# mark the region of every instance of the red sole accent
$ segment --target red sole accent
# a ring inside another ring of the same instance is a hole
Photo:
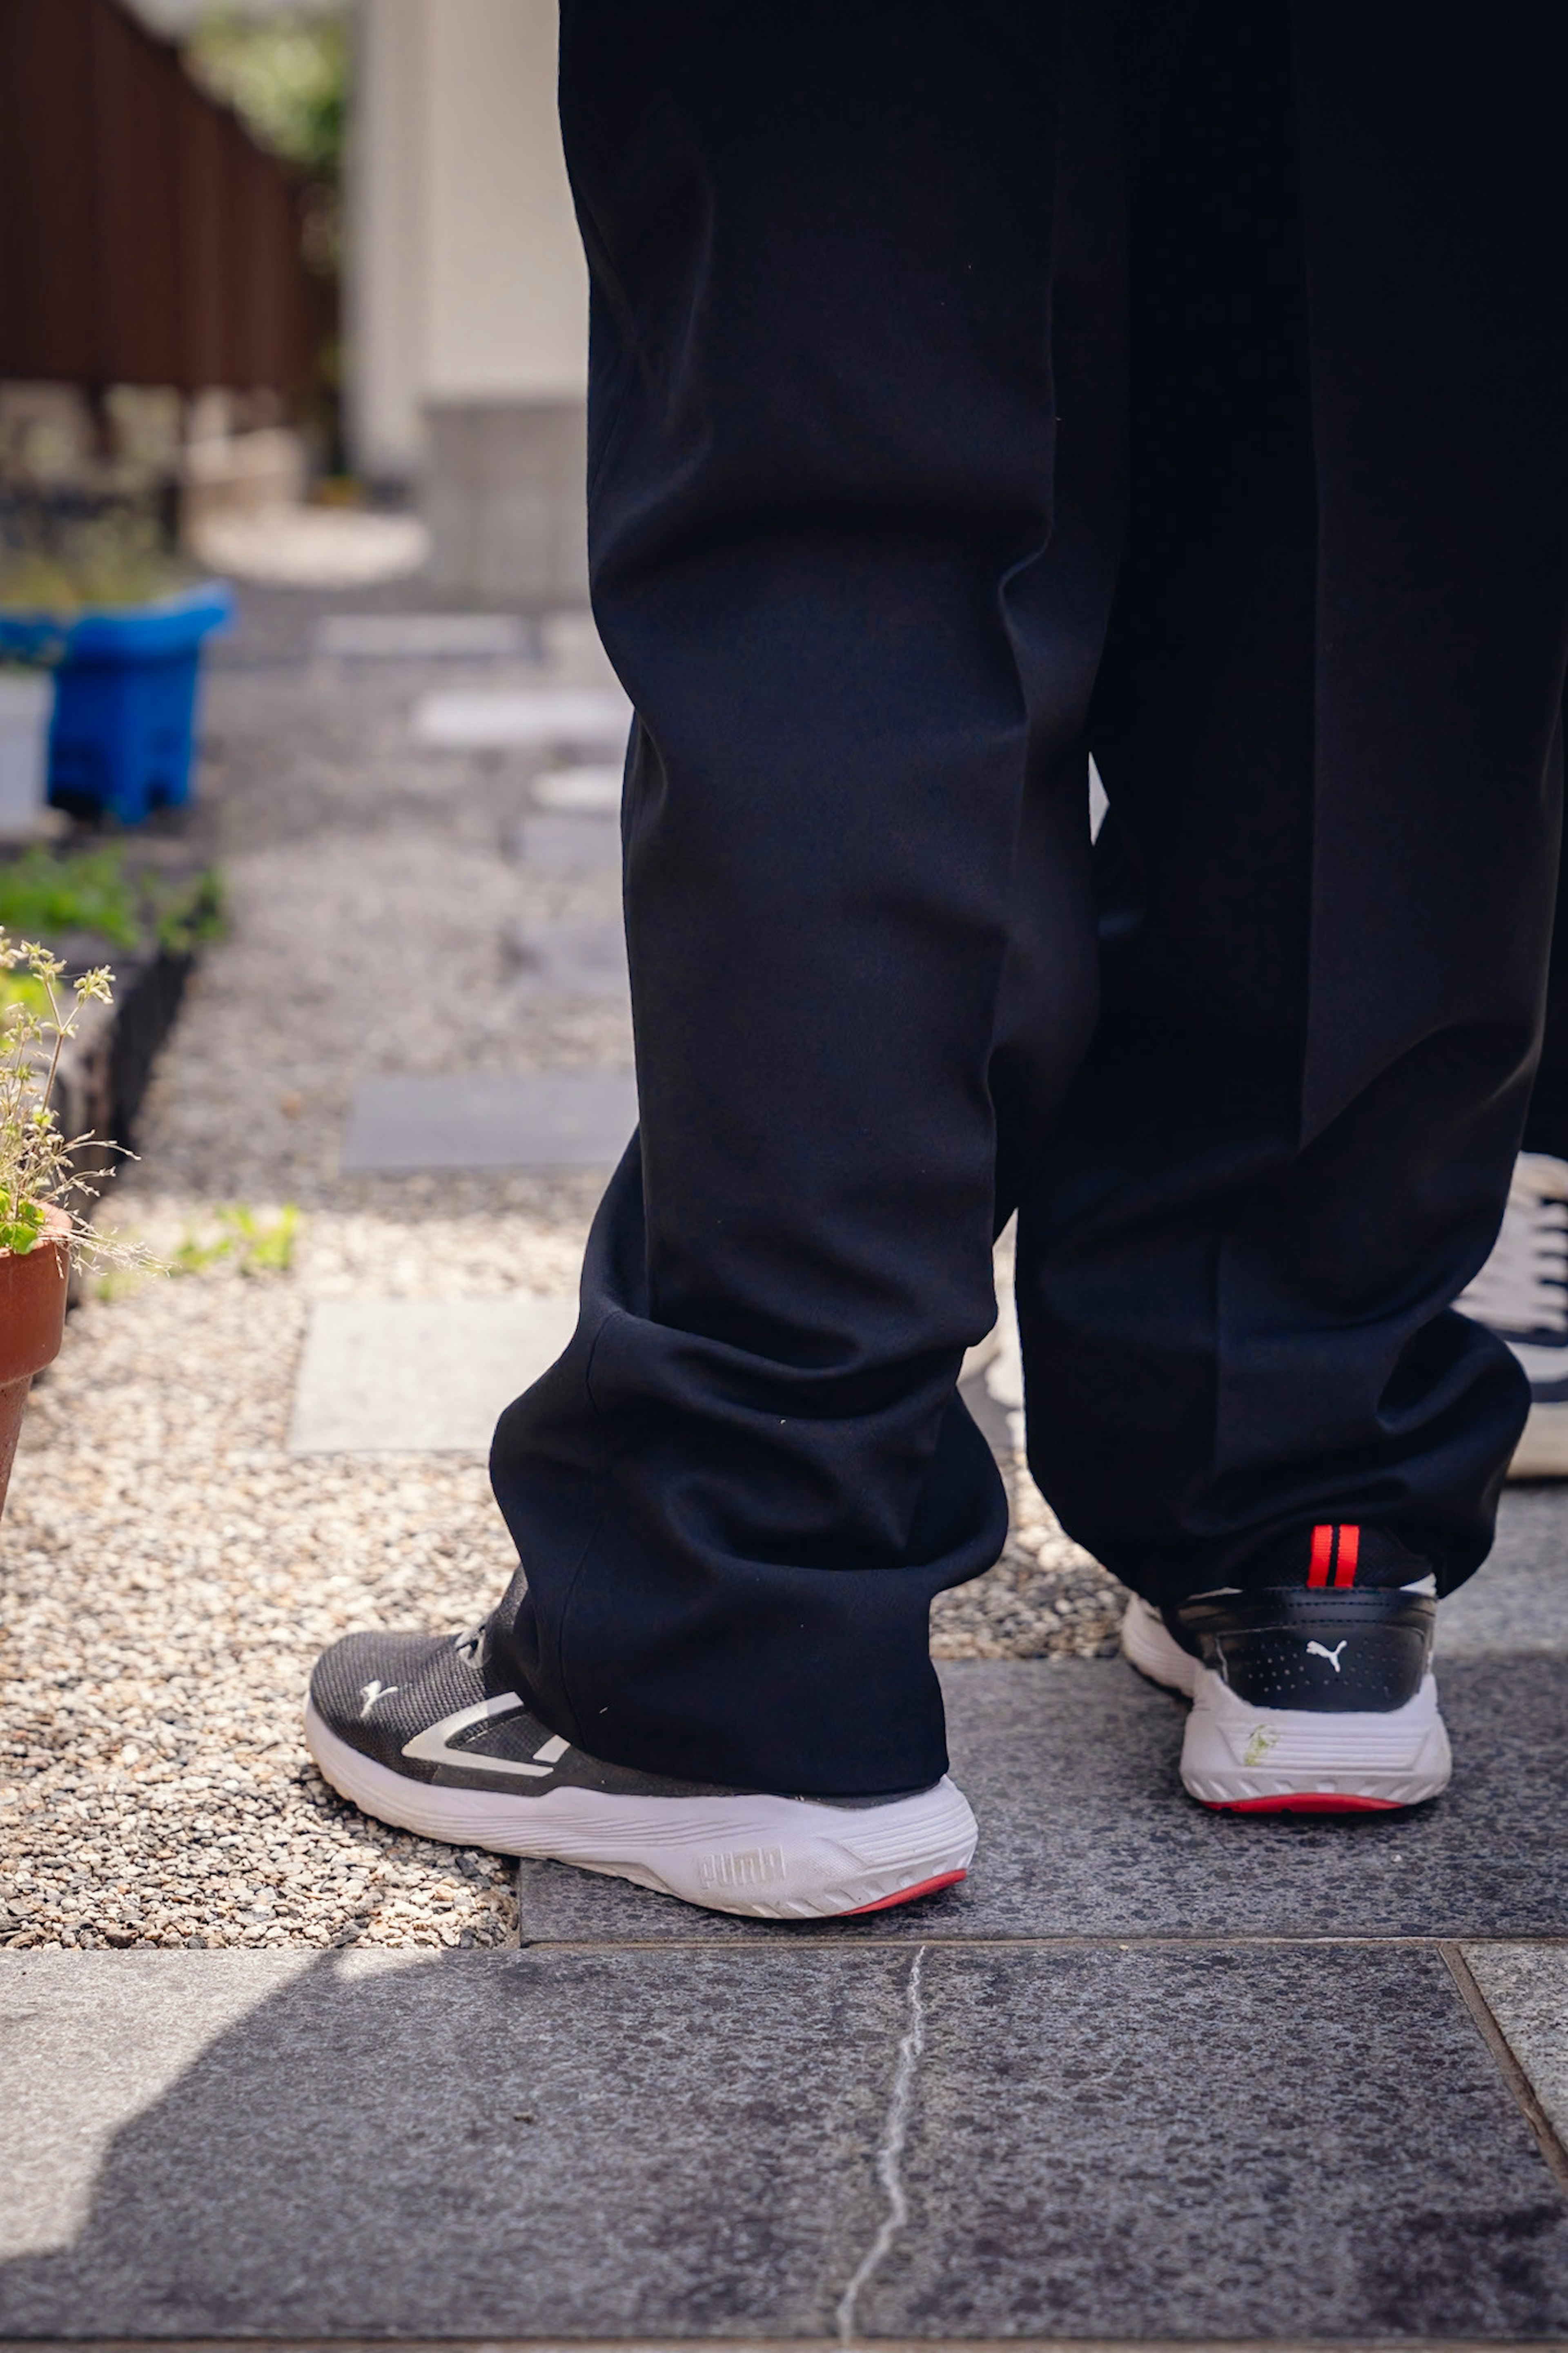
[[[1400,1802],[1325,1792],[1268,1797],[1231,1801],[1203,1801],[1208,1810],[1244,1812],[1282,1812],[1332,1813],[1404,1810]]]
[[[966,1878],[966,1870],[960,1869],[935,1876],[901,1891],[837,1916],[845,1918],[861,1916],[904,1905],[957,1883]]]

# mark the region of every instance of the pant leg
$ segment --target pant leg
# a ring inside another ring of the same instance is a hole
[[[1546,1003],[1541,1053],[1531,1096],[1522,1141],[1524,1149],[1568,1160],[1568,840],[1567,837],[1558,855]],[[1563,732],[1560,724],[1556,754],[1559,764],[1563,755]]]
[[[962,1351],[990,1327],[998,1141],[992,1057],[1015,1132],[1032,1132],[1072,1074],[1092,1020],[1095,980],[1080,741],[1120,532],[1121,433],[1074,415],[1084,469],[1056,540],[1052,283],[1059,236],[1074,368],[1114,364],[1117,277],[1108,230],[1060,220],[1064,24],[1082,51],[1091,14],[1060,3],[831,6],[825,0],[565,0],[562,119],[593,281],[589,554],[598,628],[637,712],[625,800],[626,898],[641,1125],[595,1224],[577,1335],[561,1363],[501,1419],[491,1468],[524,1569],[497,1622],[510,1662],[550,1723],[595,1755],[663,1772],[786,1790],[852,1795],[928,1784],[945,1763],[940,1694],[927,1652],[930,1599],[991,1563],[1005,1537],[1005,1500],[989,1451],[954,1394]],[[1109,132],[1077,117],[1069,170],[1088,212],[1107,206]]]
[[[1129,151],[1132,488],[1128,547],[1090,732],[1113,811],[1104,849],[1103,1019],[1057,1139],[1020,1213],[1020,1298],[1035,1472],[1072,1532],[1131,1584],[1158,1598],[1247,1578],[1269,1537],[1315,1520],[1381,1522],[1434,1561],[1447,1588],[1485,1556],[1501,1472],[1525,1414],[1524,1383],[1499,1342],[1446,1309],[1490,1247],[1521,1128],[1540,1019],[1559,822],[1552,746],[1568,650],[1568,185],[1555,111],[1568,61],[1568,17],[1551,10],[1243,0],[1178,8],[1131,0],[1118,12]]]

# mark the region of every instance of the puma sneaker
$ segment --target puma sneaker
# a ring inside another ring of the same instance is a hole
[[[1430,1664],[1436,1614],[1435,1581],[1421,1561],[1384,1531],[1324,1524],[1280,1542],[1266,1563],[1270,1581],[1259,1588],[1215,1590],[1163,1609],[1134,1597],[1122,1623],[1123,1653],[1144,1676],[1192,1700],[1180,1767],[1185,1788],[1205,1806],[1240,1811],[1347,1812],[1406,1808],[1439,1795],[1451,1775],[1450,1751]]]
[[[1544,1154],[1521,1153],[1517,1159],[1502,1225],[1489,1259],[1456,1304],[1461,1312],[1491,1329],[1511,1348],[1531,1382],[1532,1409],[1509,1472],[1514,1478],[1568,1476],[1568,1162]]]
[[[927,1788],[869,1799],[805,1798],[689,1783],[602,1762],[576,1748],[538,1719],[489,1662],[487,1623],[459,1637],[384,1632],[350,1634],[325,1652],[313,1672],[305,1719],[306,1744],[324,1777],[344,1798],[378,1820],[431,1839],[573,1864],[718,1911],[774,1920],[852,1916],[910,1902],[964,1879],[978,1832],[966,1800],[947,1777]]]

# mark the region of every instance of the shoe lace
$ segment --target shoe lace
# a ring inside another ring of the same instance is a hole
[[[1521,1154],[1518,1158],[1500,1234],[1489,1260],[1455,1304],[1464,1313],[1500,1332],[1568,1334],[1568,1164],[1545,1155]]]
[[[475,1626],[455,1638],[454,1647],[458,1654],[472,1664],[478,1664],[489,1621],[489,1616]]]

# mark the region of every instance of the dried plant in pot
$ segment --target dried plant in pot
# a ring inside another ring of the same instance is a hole
[[[110,1002],[112,976],[105,967],[85,972],[66,986],[63,963],[36,943],[15,943],[0,929],[0,1508],[3,1512],[26,1398],[34,1377],[58,1355],[63,1335],[70,1259],[74,1248],[90,1260],[127,1257],[125,1249],[94,1231],[71,1204],[92,1196],[92,1188],[73,1173],[73,1155],[89,1138],[63,1136],[51,1103],[61,1055],[90,998]]]

